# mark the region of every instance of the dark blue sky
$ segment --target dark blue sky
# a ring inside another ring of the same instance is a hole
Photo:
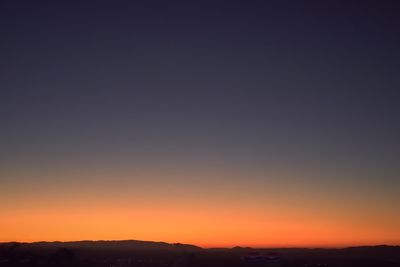
[[[95,4],[46,1],[33,2],[2,1],[1,10],[2,55],[1,102],[2,126],[2,158],[36,155],[41,150],[52,156],[77,151],[103,153],[115,149],[138,153],[151,151],[157,154],[170,150],[186,154],[220,154],[222,158],[250,157],[267,159],[282,158],[336,161],[356,161],[380,164],[397,163],[399,157],[397,140],[400,133],[398,96],[400,63],[398,6],[390,1],[313,1],[305,3],[294,1],[234,1],[188,2],[122,1],[118,3],[103,1]]]

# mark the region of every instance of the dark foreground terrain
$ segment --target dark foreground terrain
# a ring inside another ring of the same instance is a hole
[[[0,266],[10,267],[15,266],[40,266],[45,267],[49,266],[110,267],[126,267],[130,266],[141,267],[253,267],[283,266],[331,267],[400,267],[400,246],[355,247],[342,249],[299,249],[295,248],[277,249],[257,249],[237,247],[230,249],[205,249],[191,245],[129,240],[127,241],[96,241],[62,242],[12,243],[0,243]]]

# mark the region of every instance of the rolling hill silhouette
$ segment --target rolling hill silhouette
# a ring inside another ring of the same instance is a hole
[[[195,251],[202,250],[202,248],[194,245],[177,243],[173,244],[164,242],[144,241],[136,240],[99,240],[97,241],[85,240],[83,241],[59,242],[60,241],[49,242],[45,241],[41,242],[36,242],[28,243],[22,242],[20,243],[16,242],[0,243],[0,247],[9,247],[12,245],[18,245],[18,247],[26,249],[41,249],[39,250],[54,249],[64,248],[71,249],[80,249],[101,250],[124,251],[178,251],[176,250]]]

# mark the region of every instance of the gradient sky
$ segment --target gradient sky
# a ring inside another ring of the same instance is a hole
[[[89,239],[134,239],[191,243],[204,246],[339,246],[373,244],[400,244],[400,100],[400,5],[393,1],[97,1],[90,1],[10,1],[0,2],[1,57],[0,69],[0,241],[76,240]]]

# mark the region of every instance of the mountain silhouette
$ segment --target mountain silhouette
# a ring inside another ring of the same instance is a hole
[[[146,241],[134,240],[98,240],[99,241],[83,240],[85,241],[80,241],[62,242],[58,241],[50,242],[45,241],[41,242],[37,242],[27,243],[23,242],[19,243],[14,242],[6,243],[0,243],[0,247],[8,247],[12,245],[18,244],[20,248],[29,249],[37,249],[44,250],[49,249],[51,250],[63,248],[72,249],[80,249],[101,250],[124,251],[177,251],[181,250],[188,251],[197,251],[202,250],[202,248],[194,245],[177,243],[175,244],[163,242]]]

